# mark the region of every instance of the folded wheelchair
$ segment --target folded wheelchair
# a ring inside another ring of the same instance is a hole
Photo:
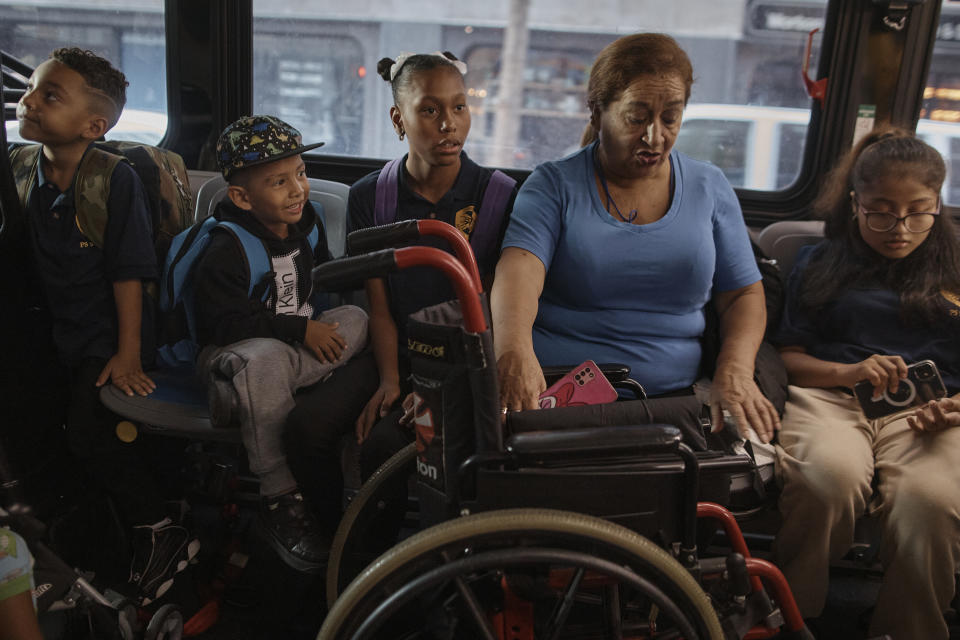
[[[783,575],[771,563],[751,557],[732,513],[716,503],[697,502],[701,484],[721,483],[754,466],[749,455],[692,451],[679,428],[666,424],[588,425],[584,415],[562,408],[525,412],[537,419],[502,421],[491,335],[478,273],[469,248],[459,231],[435,221],[410,221],[350,234],[351,253],[413,242],[421,235],[441,235],[451,244],[457,257],[427,246],[382,249],[316,267],[315,282],[329,289],[418,265],[442,270],[453,286],[458,300],[422,310],[409,318],[408,335],[415,402],[416,443],[398,453],[370,478],[354,499],[335,538],[327,580],[330,611],[317,637],[324,640],[355,638],[481,638],[485,639],[634,638],[810,638]],[[365,542],[382,525],[387,499],[412,473],[416,479],[420,531],[392,547],[363,569]],[[697,547],[697,519],[714,519],[723,527],[733,552],[720,557],[701,557]]]

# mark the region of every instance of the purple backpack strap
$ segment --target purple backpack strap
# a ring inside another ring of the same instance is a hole
[[[470,244],[476,256],[484,256],[492,244],[496,242],[509,198],[516,184],[515,180],[499,170],[495,170],[489,180],[482,199],[476,225],[470,237]]]
[[[381,226],[395,222],[397,218],[398,198],[398,188],[400,164],[403,157],[393,159],[384,166],[378,177],[376,185],[374,216],[374,226]]]

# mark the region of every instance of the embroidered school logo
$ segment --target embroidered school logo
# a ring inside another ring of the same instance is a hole
[[[960,317],[960,297],[956,294],[941,289],[941,294],[947,301],[954,306],[948,310],[951,317]]]
[[[477,213],[473,204],[455,213],[455,226],[460,231],[468,238],[469,238],[476,224]]]

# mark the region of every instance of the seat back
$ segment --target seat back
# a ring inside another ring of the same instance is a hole
[[[793,267],[799,249],[807,245],[817,243],[823,239],[823,233],[824,225],[823,221],[810,220],[796,221],[786,221],[776,222],[762,229],[756,239],[757,244],[767,256],[777,261],[784,278],[788,277]]]
[[[315,203],[319,202],[323,207],[325,217],[324,221],[329,252],[334,259],[345,255],[345,251],[347,228],[347,202],[349,191],[349,185],[333,181],[315,178],[307,178],[310,185],[310,200]]]
[[[212,215],[217,205],[222,200],[226,197],[228,185],[225,179],[221,175],[217,175],[203,183],[197,192],[194,221],[198,222]]]

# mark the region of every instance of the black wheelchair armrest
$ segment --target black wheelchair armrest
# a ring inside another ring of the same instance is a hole
[[[611,384],[616,384],[629,379],[630,367],[627,365],[615,363],[600,363],[597,366]],[[547,366],[542,368],[543,373],[548,387],[557,381],[573,369],[575,365],[566,366],[560,365],[558,366]]]
[[[587,457],[599,455],[622,455],[632,453],[674,451],[680,444],[682,437],[680,430],[672,425],[658,424],[645,424],[556,431],[540,431],[517,433],[509,437],[505,444],[506,451],[517,458],[572,457]]]

